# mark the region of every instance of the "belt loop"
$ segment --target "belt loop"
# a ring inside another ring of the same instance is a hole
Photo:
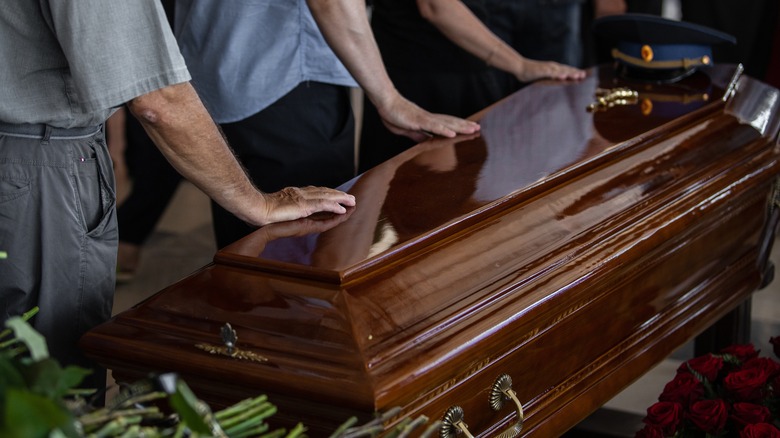
[[[41,143],[41,145],[48,145],[52,132],[52,128],[49,124],[45,125],[45,129],[43,137]]]

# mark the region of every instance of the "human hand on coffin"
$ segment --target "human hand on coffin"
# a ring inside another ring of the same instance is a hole
[[[417,4],[421,16],[427,20],[452,42],[473,55],[485,61],[486,64],[514,75],[520,82],[530,82],[541,79],[572,80],[577,80],[585,78],[585,71],[578,68],[554,62],[532,60],[524,57],[511,46],[497,36],[460,0],[418,0]]]
[[[258,226],[305,217],[318,212],[345,213],[347,208],[356,205],[354,196],[333,189],[321,187],[287,188],[274,193],[263,193],[256,188],[236,158],[190,83],[184,83],[165,87],[138,97],[127,103],[129,110],[139,121],[161,152],[176,170],[205,193],[213,200],[248,224]]]
[[[433,135],[448,137],[454,137],[459,134],[469,134],[479,131],[479,125],[475,122],[448,115],[430,113],[419,107],[399,94],[387,72],[370,26],[365,2],[356,0],[307,0],[308,6],[326,41],[363,90],[366,96],[376,107],[385,124],[391,132],[408,137],[416,141],[422,141]]]
[[[567,80],[580,80],[585,78],[586,72],[581,69],[551,61],[539,61],[526,58],[520,57],[522,59],[516,62],[517,67],[511,71],[520,82],[529,82],[541,79],[551,79],[564,81]]]
[[[334,213],[338,215],[344,215],[348,211],[347,207],[355,207],[355,196],[337,190],[324,187],[308,186],[306,187],[289,187],[273,193],[264,193],[266,211],[263,216],[264,220],[253,225],[265,225],[278,222],[290,221],[311,216],[318,213]],[[289,227],[307,227],[312,228],[325,226],[329,222],[338,218],[331,218],[326,220],[312,219],[308,221],[301,221]]]
[[[397,93],[384,101],[373,101],[376,106],[384,125],[393,133],[406,136],[416,141],[421,142],[435,135],[452,138],[460,134],[473,134],[480,130],[479,123],[443,114],[436,114],[426,111]]]

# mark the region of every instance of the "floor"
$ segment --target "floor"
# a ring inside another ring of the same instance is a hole
[[[172,202],[143,250],[139,268],[134,279],[128,283],[117,285],[114,311],[119,312],[139,302],[150,295],[177,281],[210,262],[216,249],[210,222],[208,199],[191,184],[184,182],[180,186]],[[681,361],[692,356],[692,345],[686,345],[605,405],[608,410],[596,414],[583,424],[583,428],[592,431],[578,436],[621,436],[609,433],[619,428],[631,430],[639,415],[644,415],[646,408],[655,402],[665,383],[670,380]],[[770,337],[780,335],[780,279],[754,295],[753,304],[752,340],[764,353],[772,350],[768,342]],[[775,245],[773,256],[776,266],[780,266],[780,242]],[[629,425],[617,427],[619,421],[629,421]],[[626,415],[624,420],[614,412],[636,415]]]

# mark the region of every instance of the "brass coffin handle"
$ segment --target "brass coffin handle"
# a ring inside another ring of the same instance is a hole
[[[440,427],[440,438],[452,438],[463,432],[467,438],[474,438],[464,421],[464,410],[459,406],[451,406],[446,412],[442,420],[442,423]]]
[[[497,436],[497,438],[514,438],[522,431],[524,419],[524,413],[522,405],[512,388],[512,382],[511,377],[507,374],[502,374],[496,379],[491,390],[489,400],[490,405],[493,410],[498,411],[503,407],[506,400],[511,400],[516,404],[517,421],[508,429]],[[440,431],[440,438],[452,438],[463,432],[467,438],[474,438],[464,421],[464,410],[459,406],[452,406],[446,412],[442,420]]]
[[[512,378],[507,374],[503,374],[495,380],[489,399],[491,408],[496,411],[500,410],[503,406],[506,400],[511,400],[516,404],[517,419],[516,423],[511,427],[499,435],[498,438],[512,438],[518,436],[522,430],[524,419],[524,413],[522,405],[512,387]]]

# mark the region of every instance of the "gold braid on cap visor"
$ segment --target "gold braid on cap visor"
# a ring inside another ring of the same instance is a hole
[[[655,69],[671,69],[680,68],[687,69],[711,64],[711,58],[707,55],[697,58],[686,58],[675,60],[656,61],[648,60],[648,61],[625,54],[614,48],[612,51],[612,57],[626,63],[637,67]]]

